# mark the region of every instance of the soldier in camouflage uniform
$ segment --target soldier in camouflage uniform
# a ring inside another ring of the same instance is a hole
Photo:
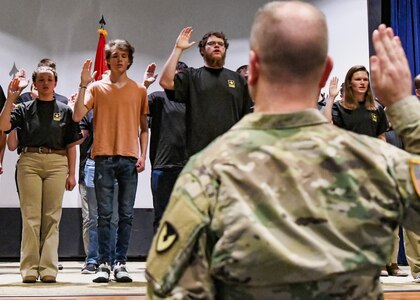
[[[419,165],[420,157],[400,150],[378,139],[349,132],[330,124],[315,108],[320,89],[324,86],[332,68],[332,61],[327,54],[328,43],[325,18],[319,10],[307,3],[294,1],[268,3],[258,12],[252,28],[250,41],[249,84],[251,95],[255,102],[255,113],[246,116],[230,130],[189,161],[177,182],[168,207],[151,247],[147,264],[148,298],[158,299],[382,299],[379,270],[390,258],[394,230],[399,223],[416,232],[420,229]],[[371,58],[371,73],[377,96],[388,106],[389,117],[410,151],[420,153],[420,108],[417,99],[410,98],[411,84],[410,71],[401,45],[390,29],[382,25],[372,34],[377,56]]]

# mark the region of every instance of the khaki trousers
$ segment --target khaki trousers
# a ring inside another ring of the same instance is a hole
[[[17,177],[20,194],[20,204],[22,219],[22,237],[21,246],[20,269],[22,277],[29,276],[34,276],[42,278],[47,275],[56,277],[58,270],[59,223],[61,218],[62,208],[62,202],[68,170],[67,156],[55,154],[23,153],[20,157],[17,167]]]
[[[395,263],[396,265],[398,261],[399,243],[400,239],[399,238],[399,227],[397,227],[393,234],[394,239],[393,242],[393,246],[392,251],[390,264]]]
[[[420,235],[408,230],[404,229],[403,231],[404,237],[404,243],[406,256],[413,278],[417,278],[415,277],[420,274]]]

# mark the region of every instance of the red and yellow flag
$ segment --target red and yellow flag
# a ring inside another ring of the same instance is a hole
[[[102,74],[107,70],[108,70],[106,62],[105,54],[105,50],[104,49],[106,44],[106,40],[107,32],[105,29],[102,28],[98,30],[99,36],[98,44],[97,47],[95,60],[94,67],[94,71],[96,71],[95,78],[95,80],[99,80],[102,78]]]

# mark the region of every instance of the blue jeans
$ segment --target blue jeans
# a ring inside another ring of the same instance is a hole
[[[136,166],[137,159],[133,157],[115,156],[95,156],[95,173],[94,177],[95,187],[98,209],[98,249],[99,257],[98,264],[106,263],[111,264],[111,251],[110,247],[111,233],[111,222],[113,210],[113,201],[115,186],[115,179],[118,183],[119,190],[118,193],[118,215],[119,219],[118,223],[115,262],[125,263],[127,259],[127,254],[131,232],[138,178]]]
[[[154,219],[153,223],[154,231],[156,232],[163,214],[168,204],[172,190],[179,175],[183,168],[181,167],[174,167],[168,168],[156,169],[152,170],[151,183],[151,187],[153,199],[154,215]]]
[[[88,222],[89,239],[86,263],[98,264],[98,238],[97,227],[98,211],[96,195],[95,190],[94,180],[95,164],[94,160],[87,159],[84,170],[85,174],[85,179],[84,181],[85,185],[87,202],[88,210]],[[113,204],[113,211],[111,221],[110,250],[111,262],[113,263],[115,259],[116,237],[118,222],[118,202],[117,198],[118,192],[118,186],[116,183]]]

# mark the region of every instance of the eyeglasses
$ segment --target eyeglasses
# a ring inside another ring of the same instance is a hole
[[[211,46],[211,47],[216,45],[216,44],[221,47],[224,47],[225,46],[224,42],[223,42],[209,41],[211,42],[207,42],[206,45]]]

